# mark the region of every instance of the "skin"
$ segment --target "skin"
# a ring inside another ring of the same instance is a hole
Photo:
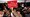
[[[18,16],[21,17],[22,17],[22,16],[18,10],[17,12]]]
[[[1,11],[0,10],[0,15],[3,15],[5,13]],[[0,16],[0,17],[4,17],[2,16]]]

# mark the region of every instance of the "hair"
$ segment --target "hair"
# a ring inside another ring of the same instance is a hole
[[[4,10],[4,6],[3,5],[5,4],[0,4],[0,11],[3,11]]]
[[[18,8],[13,8],[13,11],[15,9],[16,10]]]
[[[20,11],[20,8],[17,8],[16,11]]]

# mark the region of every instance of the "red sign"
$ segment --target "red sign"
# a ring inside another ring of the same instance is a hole
[[[11,1],[18,1],[16,0],[8,0]]]
[[[8,1],[8,8],[14,7],[12,8],[17,8],[17,1]]]

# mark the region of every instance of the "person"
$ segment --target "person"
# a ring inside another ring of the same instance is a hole
[[[3,2],[2,4],[1,2],[0,7],[0,17],[3,17],[4,13],[3,9],[4,10]]]
[[[17,14],[16,9],[15,9],[11,12],[13,13],[15,17],[19,17],[19,15],[20,13],[20,17],[22,17],[22,16],[19,11]],[[18,15],[18,13],[19,13],[19,14]],[[13,16],[12,15],[12,17],[13,17]]]
[[[28,7],[27,12],[27,14],[25,14],[25,17],[30,17],[30,7]]]
[[[22,17],[22,14],[21,16],[20,11],[17,11],[19,17]]]
[[[7,10],[5,5],[3,3],[4,8],[3,12],[4,10],[4,13],[3,17],[8,17],[6,13],[7,13]]]

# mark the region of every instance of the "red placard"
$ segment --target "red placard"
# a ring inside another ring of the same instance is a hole
[[[16,0],[8,0],[11,1],[18,1]]]
[[[17,2],[18,1],[8,1],[8,8],[12,8],[10,7],[17,8],[18,7]]]

